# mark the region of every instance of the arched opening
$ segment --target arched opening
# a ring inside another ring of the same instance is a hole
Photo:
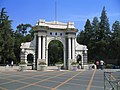
[[[81,64],[81,55],[77,55],[77,63]]]
[[[54,63],[61,62],[63,63],[64,59],[63,46],[63,44],[58,40],[53,40],[49,43],[48,48],[48,66],[53,66],[56,64]]]
[[[31,64],[33,63],[34,55],[33,54],[29,54],[28,53],[27,58],[28,63],[32,63]]]

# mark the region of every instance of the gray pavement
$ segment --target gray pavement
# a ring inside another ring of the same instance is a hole
[[[70,71],[59,71],[55,70],[51,71],[52,70],[44,71],[38,71],[28,70],[24,72],[21,72],[17,70],[20,68],[16,67],[12,68],[0,67],[0,90],[104,90],[104,70],[88,70]],[[106,89],[109,90],[109,89],[110,88]]]

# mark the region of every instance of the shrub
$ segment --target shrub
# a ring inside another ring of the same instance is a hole
[[[72,62],[71,65],[78,65],[78,63],[76,62]]]
[[[105,67],[109,69],[112,69],[113,67],[113,65],[111,64],[107,64]]]
[[[42,61],[43,62],[39,62],[39,65],[46,65],[46,63]]]
[[[22,61],[18,64],[26,64],[26,62],[24,61]]]
[[[56,64],[64,64],[61,62],[56,62]]]

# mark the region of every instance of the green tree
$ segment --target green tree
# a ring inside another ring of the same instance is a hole
[[[14,59],[14,50],[13,52],[14,46],[14,42],[13,31],[11,27],[11,22],[13,21],[9,20],[9,15],[8,17],[5,11],[4,12],[5,8],[2,8],[1,12],[0,13],[0,47],[1,45],[0,50],[0,54],[2,57],[2,62],[5,63],[6,63],[6,61],[10,62],[11,59]]]
[[[29,24],[21,24],[17,26],[17,32],[22,35],[25,36],[27,35],[29,27],[31,30],[31,25]]]
[[[92,47],[91,49],[93,40],[94,36],[93,38],[93,32],[91,23],[89,19],[88,18],[84,27],[85,28],[83,32],[82,30],[77,36],[77,40],[79,44],[87,45],[89,52],[88,50],[88,55],[90,59],[92,55],[91,56],[91,51]]]
[[[89,19],[87,19],[87,20],[84,27],[85,29],[78,34],[77,39],[78,43],[82,44],[87,45],[88,49],[88,59],[91,60],[96,59],[100,59],[98,60],[102,59],[104,60],[109,58],[110,54],[110,47],[111,37],[111,33],[109,25],[109,20],[108,22],[107,14],[105,8],[104,6],[101,14],[100,21],[99,21],[97,17],[95,17],[93,18],[92,25],[91,24]]]
[[[97,17],[94,17],[92,23],[93,36],[94,41],[97,41],[99,36],[98,32],[99,30],[99,21]]]
[[[120,53],[119,55],[120,47],[120,22],[119,21],[115,21],[112,26],[112,32],[113,30],[111,44],[110,43],[111,46],[111,51],[112,57],[110,58],[119,59],[120,59]]]
[[[54,40],[50,42],[48,48],[49,48],[48,52],[49,54],[48,58],[49,57],[48,61],[50,62],[48,62],[49,64],[50,65],[55,65],[55,63],[59,62],[63,62],[63,46],[61,42],[57,40]]]
[[[31,33],[28,32],[32,31],[32,26],[29,24],[21,24],[17,26],[17,29],[14,34],[15,41],[14,50],[15,55],[17,63],[18,62],[20,61],[20,56],[21,48],[20,50],[21,43],[25,42],[29,42],[32,41],[33,37],[32,37]],[[34,33],[33,31],[32,34]]]
[[[99,40],[104,39],[105,40],[109,38],[111,31],[110,33],[109,21],[107,17],[107,14],[104,6],[103,8],[100,19],[100,23],[99,27],[100,25],[99,30],[100,28],[99,33]]]
[[[99,50],[98,51],[99,53],[98,54],[100,58],[100,59],[104,59],[104,60],[109,58],[109,56],[110,52],[109,54],[110,46],[109,48],[110,40],[111,33],[109,25],[109,21],[107,17],[107,14],[104,6],[103,8],[100,19],[99,29],[98,33],[99,37],[98,35],[98,41],[97,42]]]
[[[85,31],[84,34],[84,44],[87,45],[91,42],[92,36],[92,28],[91,23],[89,19],[88,18],[84,27],[85,28],[84,31]]]
[[[92,37],[92,27],[89,19],[88,18],[84,27],[85,29],[80,32],[77,37],[77,39],[78,43],[86,45],[88,45]]]
[[[82,30],[78,33],[77,38],[77,42],[80,44],[85,44],[84,39],[84,31]]]
[[[94,54],[98,53],[97,49],[98,49],[96,44],[98,43],[96,43],[98,40],[99,33],[98,35],[99,27],[99,21],[97,17],[94,17],[92,23],[92,28],[91,41],[89,44],[89,58],[90,60],[94,60],[98,57]]]

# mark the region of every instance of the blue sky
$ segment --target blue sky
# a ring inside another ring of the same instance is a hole
[[[101,12],[104,6],[106,7],[107,15],[109,19],[110,24],[112,27],[112,23],[116,20],[120,21],[120,0],[56,0],[57,2],[57,20],[63,22],[67,23],[65,22],[73,21],[75,25],[75,27],[79,29],[80,30],[84,29],[84,26],[87,19],[89,19],[92,21],[95,16],[96,16],[99,18],[101,16]],[[16,28],[16,26],[22,23],[28,23],[34,26],[39,19],[44,19],[47,21],[54,21],[55,19],[55,0],[0,0],[0,8],[5,7],[7,12],[10,17],[11,21],[12,19],[13,21],[12,25],[15,30]]]

